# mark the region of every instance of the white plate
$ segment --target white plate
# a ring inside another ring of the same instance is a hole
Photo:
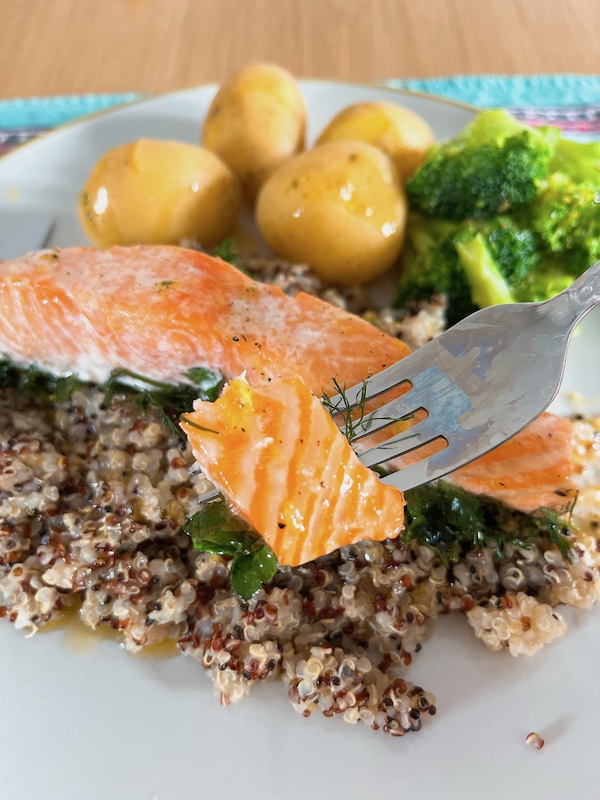
[[[73,654],[61,630],[26,639],[6,622],[0,623],[0,684],[3,690],[0,759],[0,799],[5,800],[178,800],[220,796],[293,800],[304,798],[415,797],[440,800],[579,796],[592,799],[598,796],[596,769],[598,736],[600,639],[599,612],[570,612],[568,634],[530,659],[488,653],[474,638],[462,616],[442,619],[407,675],[437,695],[439,713],[418,733],[396,740],[362,726],[354,727],[315,715],[307,721],[295,713],[286,698],[284,684],[258,687],[250,698],[224,710],[213,697],[210,681],[195,660],[179,657],[163,661],[144,661],[123,653],[113,641],[103,641],[89,654]],[[75,216],[76,198],[95,160],[107,149],[138,137],[171,138],[197,143],[202,120],[215,89],[207,87],[179,92],[120,108],[58,130],[0,160],[0,216],[18,208],[51,210],[57,218],[52,243],[61,246],[86,243]],[[302,83],[314,136],[341,107],[362,100],[382,99],[403,104],[426,118],[440,139],[456,134],[474,114],[468,108],[423,96],[379,88],[311,81]],[[600,340],[600,316],[594,313],[572,345],[565,381],[566,389],[586,396],[588,409],[600,410],[600,382],[595,344]],[[525,745],[525,736],[534,729],[547,740],[540,753]]]

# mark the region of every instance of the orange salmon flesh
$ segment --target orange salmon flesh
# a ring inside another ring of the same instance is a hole
[[[337,549],[367,539],[381,540],[398,536],[403,528],[404,498],[398,490],[382,483],[374,472],[362,464],[324,407],[299,378],[289,378],[251,387],[242,379],[233,380],[215,403],[196,401],[194,413],[183,415],[181,424],[189,439],[196,459],[204,472],[223,492],[239,514],[257,530],[274,552],[282,565],[297,566]]]
[[[221,370],[229,379],[245,372],[250,382],[300,374],[313,393],[335,392],[334,380],[355,384],[410,353],[406,346],[361,319],[304,293],[290,299],[277,287],[258,283],[228,263],[196,251],[164,246],[118,247],[102,252],[86,247],[31,253],[18,260],[0,262],[0,350],[20,363],[34,363],[55,373],[72,372],[103,383],[114,368],[123,367],[156,380],[179,383],[187,369],[203,366]]]
[[[290,299],[279,288],[256,282],[228,263],[195,251],[165,246],[135,246],[101,252],[87,247],[30,253],[17,260],[0,262],[0,350],[17,362],[36,365],[58,374],[73,373],[102,383],[114,368],[122,367],[156,380],[178,383],[189,368],[204,366],[221,371],[228,380],[244,374],[251,386],[274,379],[299,377],[315,395],[335,393],[335,384],[353,386],[409,354],[407,346],[361,319],[302,292]],[[546,414],[503,446],[452,475],[451,480],[476,493],[484,493],[526,511],[543,506],[564,507],[565,497],[573,491],[570,422]]]

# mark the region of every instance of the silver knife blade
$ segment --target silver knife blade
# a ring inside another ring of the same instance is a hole
[[[54,225],[54,219],[51,214],[44,212],[32,212],[21,213],[5,220],[0,220],[0,260],[19,258],[27,252],[43,248],[49,237]]]

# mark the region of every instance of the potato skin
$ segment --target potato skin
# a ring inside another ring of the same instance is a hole
[[[87,235],[96,246],[103,249],[114,245],[147,244],[179,244],[182,239],[191,238],[208,247],[218,244],[231,233],[242,203],[241,187],[235,175],[214,153],[195,145],[178,142],[143,139],[116,147],[102,156],[95,165],[79,198],[78,207],[79,218]]]
[[[210,106],[203,130],[202,145],[220,156],[238,176],[242,184],[245,197],[249,203],[253,202],[261,185],[276,169],[302,150],[304,146],[306,122],[306,107],[295,77],[283,68],[270,64],[254,64],[246,67],[223,83]]]
[[[362,102],[347,107],[334,117],[318,138],[317,144],[343,140],[355,140],[364,141],[384,151],[392,160],[402,181],[408,180],[424,160],[427,152],[434,142],[433,131],[425,120],[407,109],[389,102]]]
[[[358,285],[374,279],[389,269],[399,256],[404,241],[407,207],[405,196],[390,159],[379,150],[365,143],[344,141],[325,144],[300,155],[280,168],[264,185],[257,200],[256,219],[260,232],[275,254],[290,261],[309,264],[317,275],[325,281],[342,285]]]

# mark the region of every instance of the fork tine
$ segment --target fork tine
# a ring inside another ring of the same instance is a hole
[[[431,418],[427,418],[406,430],[367,450],[359,455],[360,460],[365,466],[372,467],[384,463],[421,447],[439,438],[444,438]]]
[[[411,376],[412,387],[409,391],[366,415],[361,420],[347,424],[343,430],[347,434],[351,433],[352,441],[359,439],[393,423],[420,409],[427,409],[432,398],[436,398],[436,408],[445,401],[460,402],[461,410],[466,410],[470,407],[470,403],[464,394],[444,371],[435,365],[430,364],[419,372]],[[388,391],[393,387],[387,386]]]
[[[410,355],[400,361],[377,373],[361,383],[348,388],[344,387],[342,392],[330,397],[330,406],[337,410],[331,410],[332,416],[356,407],[367,401],[377,397],[393,388],[400,387],[411,382],[411,377],[419,372],[423,347],[418,352]],[[415,364],[417,355],[420,357]]]
[[[481,428],[470,430],[463,428],[461,421],[464,414],[472,408],[471,400],[464,392],[445,372],[435,365],[431,365],[414,378],[413,388],[406,397],[414,395],[418,401],[422,401],[421,405],[426,411],[430,400],[435,397],[435,402],[428,412],[427,418],[417,423],[405,431],[365,451],[359,456],[362,463],[369,467],[385,462],[416,449],[437,439],[444,439],[450,447],[446,447],[444,452],[451,448],[453,453],[456,445],[481,433]],[[374,413],[380,413],[399,404],[403,397],[391,402]]]
[[[351,438],[353,442],[391,425],[413,414],[422,407],[422,400],[419,391],[409,390],[409,392],[371,412],[355,422],[347,423],[344,429],[347,433],[351,425]]]
[[[417,462],[381,478],[382,482],[395,487],[402,492],[406,492],[416,487],[445,476],[454,469],[457,458],[460,454],[460,450],[450,445],[444,449]]]
[[[415,378],[421,374],[430,364],[436,362],[435,356],[438,347],[434,339],[406,357],[369,378],[361,383],[349,388],[344,387],[343,392],[329,398],[329,404],[332,417],[354,408],[391,390],[400,388],[405,384],[413,384]],[[336,410],[331,410],[332,406]]]

